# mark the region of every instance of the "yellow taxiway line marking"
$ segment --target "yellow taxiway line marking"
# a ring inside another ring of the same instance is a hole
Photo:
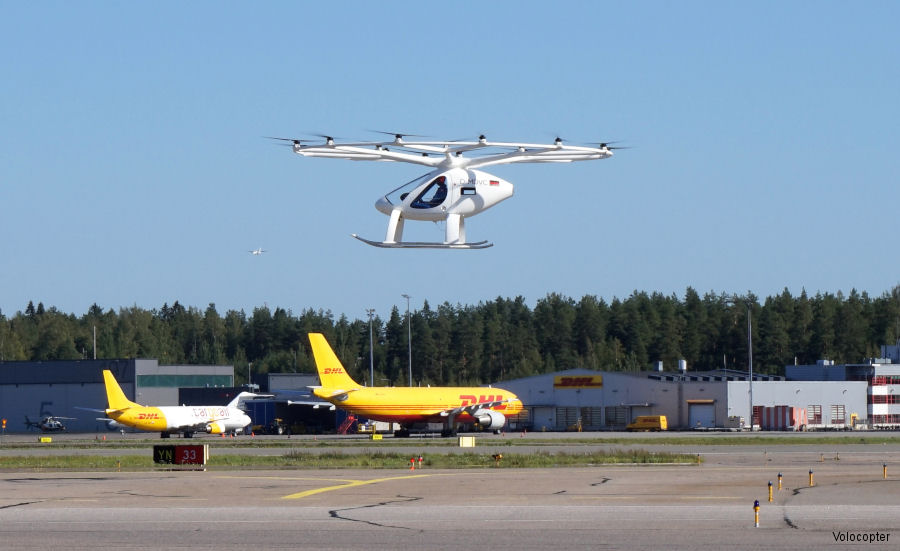
[[[380,478],[367,480],[353,480],[347,481],[343,484],[312,489],[297,493],[284,496],[283,499],[299,499],[320,493],[354,487],[390,481],[427,477],[433,475],[425,474],[420,474],[416,475],[412,475]]]
[[[309,477],[281,476],[219,476],[216,478],[231,479],[239,479],[258,480],[262,479],[277,480],[301,480],[322,481],[345,482],[355,482],[355,479],[331,478]]]

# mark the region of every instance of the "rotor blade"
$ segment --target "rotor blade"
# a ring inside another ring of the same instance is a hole
[[[391,132],[379,130],[370,129],[369,132],[377,133],[392,136],[396,139],[401,140],[404,138],[410,137],[425,138],[430,136],[416,134],[396,132]]]
[[[287,142],[291,142],[293,144],[308,143],[312,143],[316,140],[308,140],[292,138],[275,137],[269,136],[263,136],[264,138],[281,141]]]
[[[327,141],[333,141],[338,139],[342,139],[344,138],[318,133],[310,132],[309,135],[316,136],[324,139]]]
[[[611,150],[626,149],[630,149],[630,146],[612,146],[612,144],[620,143],[620,141],[610,141],[606,142],[588,142],[589,145],[595,145],[600,148],[606,148]]]

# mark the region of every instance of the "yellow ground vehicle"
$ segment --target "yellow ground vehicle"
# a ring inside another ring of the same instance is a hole
[[[655,416],[639,416],[634,419],[633,422],[626,426],[626,430],[631,431],[662,431],[667,430],[667,418],[663,415],[657,415]]]

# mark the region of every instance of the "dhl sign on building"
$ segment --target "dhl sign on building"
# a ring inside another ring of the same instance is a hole
[[[601,388],[603,385],[603,379],[602,375],[592,375],[588,376],[554,376],[554,388],[561,389],[571,388],[575,389],[586,388]]]

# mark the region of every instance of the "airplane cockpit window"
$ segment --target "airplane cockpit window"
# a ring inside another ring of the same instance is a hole
[[[440,176],[431,183],[411,204],[412,208],[425,209],[434,208],[440,206],[446,198],[447,194],[447,186],[445,176]]]

